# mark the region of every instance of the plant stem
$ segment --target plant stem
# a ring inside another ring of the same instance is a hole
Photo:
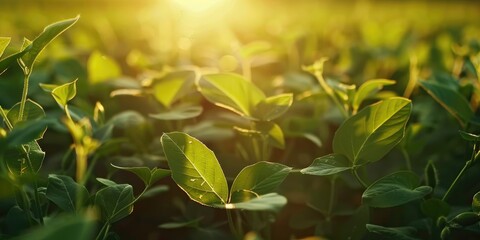
[[[102,238],[99,237],[103,235],[102,234],[105,230],[109,224],[107,223],[109,222],[105,222],[105,223],[100,230],[96,238],[95,239],[97,240],[104,239],[105,236]]]
[[[241,239],[241,236],[240,238],[239,234],[236,229],[232,216],[231,212],[232,210],[227,209],[226,211],[228,223],[230,230],[236,239]]]
[[[329,200],[327,221],[330,221],[333,210],[335,198],[335,193],[336,179],[336,175],[334,175],[330,180],[330,193]]]
[[[459,179],[463,176],[465,172],[472,164],[475,159],[476,155],[477,146],[477,142],[475,142],[473,148],[472,154],[470,160],[467,161],[461,170],[456,177],[454,181],[453,181],[448,189],[442,198],[443,201],[447,201],[446,200],[451,191],[457,183]]]
[[[367,186],[369,185],[365,183],[360,177],[355,167],[353,169],[352,167],[352,172],[353,174],[356,178],[359,183],[365,188],[369,187]]]
[[[313,72],[318,81],[320,85],[325,92],[331,99],[340,111],[345,118],[348,118],[349,116],[348,112],[347,111],[344,106],[343,106],[335,95],[334,91],[326,82],[321,72],[321,71],[316,70],[318,71]]]
[[[25,73],[24,76],[24,83],[23,87],[22,96],[20,103],[20,108],[19,112],[18,121],[24,120],[23,119],[24,111],[28,93],[29,79],[30,75],[29,73]]]

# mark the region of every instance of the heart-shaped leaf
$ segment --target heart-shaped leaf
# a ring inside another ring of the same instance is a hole
[[[369,80],[362,84],[358,89],[354,96],[352,104],[354,111],[357,111],[363,101],[371,97],[383,88],[383,86],[396,84],[396,82],[392,80],[382,79],[376,79],[372,80]]]
[[[149,114],[149,116],[155,119],[164,120],[181,120],[194,118],[200,115],[203,111],[203,110],[202,106],[194,106],[182,105],[184,106],[179,106],[172,109],[170,109],[165,112],[158,113],[154,114]]]
[[[76,81],[78,80],[74,80],[74,81],[64,84],[54,88],[51,93],[53,97],[58,104],[64,108],[70,100],[74,98],[76,94]]]
[[[377,103],[364,108],[359,112],[345,121],[336,132],[333,141],[333,147],[334,153],[346,155],[353,165],[361,165],[379,160],[401,141],[405,134],[405,126],[409,118],[411,110],[411,101],[405,98],[394,97]]]
[[[171,107],[173,103],[180,99],[190,92],[193,89],[195,81],[195,73],[192,71],[179,71],[170,73],[163,77],[159,79],[154,80],[153,91],[154,96],[161,104],[167,108]]]
[[[262,195],[251,199],[247,201],[236,203],[230,203],[222,205],[216,205],[216,207],[228,209],[240,209],[254,211],[273,211],[275,212],[280,210],[287,203],[287,199],[283,196],[276,193],[267,193],[269,194]]]
[[[432,192],[432,188],[428,186],[419,186],[420,181],[418,177],[415,173],[408,171],[399,171],[381,178],[368,187],[362,195],[362,199],[364,203],[372,207],[383,208],[398,206],[414,200],[420,199]]]
[[[344,156],[340,154],[331,154],[329,155],[323,156],[314,160],[314,162],[308,167],[301,170],[302,175],[303,174],[321,176],[333,175],[334,174],[348,170],[352,168],[350,163],[348,159]]]
[[[290,94],[282,94],[266,98],[261,101],[255,106],[254,111],[252,115],[253,117],[263,121],[270,121],[279,117],[285,113],[289,109],[293,102],[293,94],[289,93]]]
[[[101,209],[103,218],[110,224],[115,222],[131,214],[133,210],[133,204],[134,199],[132,186],[128,184],[116,184],[118,185],[108,186],[100,190],[96,193],[95,200],[95,205]]]
[[[437,83],[426,81],[419,81],[420,86],[425,89],[428,93],[430,95],[451,114],[463,125],[464,125],[470,121],[474,115],[469,103],[464,96],[463,96],[458,92],[448,87],[446,87]]]
[[[6,49],[10,42],[11,38],[9,37],[0,37],[0,59],[3,54],[5,49]]]
[[[261,101],[265,99],[264,93],[252,83],[246,80],[240,75],[228,73],[224,73],[220,74],[212,74],[204,75],[197,83],[199,90],[206,99],[212,103],[233,111],[243,116],[251,117],[256,105]]]
[[[76,16],[78,17],[57,22],[47,26],[40,35],[39,35],[33,40],[29,46],[28,51],[21,57],[24,67],[24,71],[27,73],[31,73],[35,60],[37,57],[49,43],[59,35],[69,28],[77,22],[80,16]]]
[[[412,227],[400,227],[392,228],[371,224],[367,224],[366,227],[369,232],[374,233],[381,237],[381,239],[388,240],[419,240],[419,238],[416,238],[412,236],[416,233],[416,229]]]
[[[176,132],[162,134],[161,138],[162,146],[172,173],[172,178],[181,189],[184,190],[191,199],[202,204],[210,206],[227,203],[228,193],[228,185],[221,167],[213,152],[198,140],[184,133]]]
[[[28,143],[8,149],[5,153],[4,159],[6,159],[7,166],[10,172],[14,174],[19,176],[28,173],[26,172],[34,173],[38,173],[42,165],[45,155],[36,140]]]
[[[85,187],[75,182],[71,177],[67,176],[51,174],[48,177],[48,183],[47,187],[46,196],[49,200],[53,202],[59,207],[63,210],[69,212],[74,212],[78,210],[77,207],[82,206],[88,200],[89,194]]]
[[[88,75],[89,81],[94,84],[95,84],[121,76],[121,70],[115,60],[95,50],[90,56],[87,63]]]
[[[228,202],[236,203],[250,200],[264,194],[272,193],[284,180],[290,172],[291,168],[281,164],[266,162],[259,162],[246,167],[238,174],[233,183],[230,192],[230,201]]]

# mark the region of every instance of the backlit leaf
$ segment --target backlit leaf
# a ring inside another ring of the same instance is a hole
[[[285,113],[289,109],[293,102],[293,94],[282,94],[266,98],[259,102],[254,108],[253,117],[259,119],[263,121],[270,121],[279,117]]]
[[[419,178],[415,173],[407,171],[399,171],[381,178],[368,187],[362,195],[362,199],[364,203],[372,207],[383,208],[398,206],[414,200],[420,199],[424,197],[432,191],[432,188],[428,186],[419,186],[420,182]]]
[[[263,195],[251,199],[247,201],[236,203],[230,203],[222,205],[216,205],[216,207],[228,209],[240,209],[254,211],[275,211],[273,212],[279,211],[282,207],[286,205],[287,201],[285,197],[280,195],[276,193],[271,193]]]
[[[90,82],[94,84],[102,82],[121,76],[121,70],[117,63],[112,58],[108,57],[97,51],[94,51],[90,56],[87,63],[88,75]]]
[[[67,83],[59,86],[53,89],[51,93],[53,97],[58,104],[63,107],[65,107],[69,101],[75,97],[76,93],[76,82],[77,80],[72,81],[74,82]]]
[[[281,164],[266,162],[259,162],[242,169],[233,182],[230,192],[230,202],[234,203],[246,201],[259,196],[273,192],[284,180],[290,172],[291,168]]]
[[[11,38],[9,37],[0,37],[0,58],[3,54],[5,49],[6,49],[10,42]]]
[[[387,85],[391,85],[395,84],[395,81],[391,80],[383,79],[377,79],[373,80],[369,80],[364,83],[360,86],[355,94],[352,104],[354,110],[358,109],[363,101],[367,99],[375,94],[385,86]]]
[[[29,99],[25,102],[25,107],[22,119],[19,119],[20,109],[20,103],[15,104],[7,113],[7,117],[12,125],[15,126],[18,122],[23,121],[33,120],[43,118],[45,117],[45,113],[42,107],[37,103]]]
[[[405,134],[405,127],[410,115],[412,103],[409,99],[396,97],[382,101],[364,108],[359,112],[345,121],[336,132],[333,141],[333,147],[334,153],[346,155],[353,165],[361,165],[379,160],[401,141]]]
[[[173,103],[178,100],[182,97],[186,95],[194,86],[195,74],[193,71],[179,71],[170,73],[160,79],[156,80],[153,86],[153,94],[155,98],[167,108],[170,108]]]
[[[301,170],[302,175],[303,174],[321,176],[331,175],[351,169],[351,165],[348,159],[344,156],[340,154],[331,154],[315,159],[314,161],[310,166]]]
[[[176,132],[162,134],[161,138],[162,146],[172,173],[172,178],[182,190],[184,190],[191,199],[202,204],[211,206],[217,204],[223,204],[227,203],[228,193],[228,185],[221,167],[213,152],[198,140],[184,133]]]
[[[191,106],[183,105],[185,106],[181,106],[175,107],[164,112],[152,114],[149,114],[150,117],[161,120],[181,120],[194,118],[199,116],[203,111],[203,110],[202,106]]]
[[[228,73],[224,73],[222,74],[212,74],[204,75],[198,82],[199,90],[206,99],[214,104],[231,110],[243,116],[251,117],[256,105],[265,98],[264,93],[252,83],[246,80],[240,75]]]

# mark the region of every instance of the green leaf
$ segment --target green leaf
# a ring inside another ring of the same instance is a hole
[[[263,121],[270,121],[275,119],[279,117],[285,113],[289,109],[293,102],[293,94],[289,93],[290,94],[282,94],[266,98],[259,102],[255,107],[252,116]]]
[[[379,160],[401,141],[405,134],[405,127],[410,115],[412,103],[409,99],[396,97],[382,101],[364,108],[359,112],[345,121],[336,132],[333,141],[333,147],[334,153],[345,155],[351,162],[353,166],[374,162]]]
[[[442,200],[434,198],[430,198],[432,199],[428,199],[423,202],[422,201],[421,208],[422,212],[427,216],[435,220],[440,217],[443,216],[448,216],[448,215],[450,211],[450,207],[447,203]]]
[[[419,238],[416,238],[412,236],[416,233],[416,229],[412,227],[400,227],[392,228],[371,224],[367,224],[366,227],[369,232],[377,234],[383,238],[380,239],[389,240],[419,240]]]
[[[276,193],[267,193],[269,194],[262,195],[251,199],[247,201],[237,203],[217,204],[216,207],[228,209],[239,209],[253,211],[271,211],[276,212],[280,210],[287,203],[287,199],[283,196]]]
[[[19,119],[20,106],[20,102],[15,104],[7,113],[7,117],[11,124],[14,126],[18,123],[22,121],[26,121],[38,119],[43,118],[45,117],[45,113],[42,107],[37,103],[29,99],[25,102],[25,107],[22,119]]]
[[[133,203],[134,199],[132,186],[128,184],[116,184],[118,185],[108,186],[100,190],[96,193],[95,200],[95,205],[101,209],[103,217],[110,224],[115,222],[131,214],[133,210]]]
[[[169,186],[167,185],[161,185],[157,186],[150,188],[140,197],[145,198],[153,197],[157,195],[168,191],[169,190]]]
[[[401,205],[414,200],[421,199],[432,191],[432,188],[428,186],[419,186],[420,182],[418,177],[415,173],[408,171],[399,171],[381,178],[368,187],[362,195],[362,199],[364,203],[372,207],[381,208],[387,208]]]
[[[0,75],[4,73],[11,65],[17,62],[17,59],[24,55],[28,50],[30,48],[27,48],[19,52],[13,54],[1,60],[0,61]]]
[[[5,49],[6,49],[10,42],[11,38],[9,37],[0,37],[0,58],[3,54]]]
[[[463,96],[458,92],[450,88],[444,86],[437,83],[425,81],[419,81],[420,86],[425,89],[428,93],[430,95],[451,114],[463,125],[464,125],[470,121],[474,115],[469,103],[464,96]]]
[[[117,63],[112,58],[108,57],[97,51],[94,51],[90,56],[87,63],[88,76],[91,83],[95,84],[121,76],[121,70]]]
[[[89,215],[71,215],[63,216],[59,215],[52,219],[44,226],[32,229],[33,230],[29,232],[16,238],[12,238],[12,240],[29,240],[33,239],[38,240],[64,240],[67,235],[69,240],[76,240],[93,239],[96,229],[95,223],[95,219]]]
[[[431,187],[432,189],[435,188],[439,180],[438,179],[438,172],[436,167],[433,161],[431,159],[427,164],[424,171],[425,177],[426,185]]]
[[[177,222],[165,223],[158,226],[159,228],[166,229],[174,229],[186,227],[197,227],[199,224],[200,220],[202,220],[202,217],[201,217],[194,219],[181,222]]]
[[[279,125],[273,122],[266,122],[262,121],[260,122],[256,122],[255,124],[255,128],[262,134],[268,136],[268,139],[271,145],[280,149],[284,149],[285,145],[285,140],[283,132]]]
[[[109,179],[101,178],[96,178],[97,181],[106,186],[110,186],[117,185],[117,183]]]
[[[70,100],[74,98],[76,94],[76,81],[78,80],[74,80],[74,81],[61,85],[53,89],[51,93],[53,97],[58,104],[64,108]]]
[[[26,144],[12,148],[8,149],[5,154],[4,159],[6,159],[7,166],[9,171],[14,174],[19,176],[24,174],[28,172],[38,173],[42,165],[45,154],[35,140]],[[33,168],[32,170],[28,162],[29,160]]]
[[[69,212],[74,212],[80,210],[76,208],[79,206],[83,206],[86,202],[88,200],[89,194],[85,187],[75,182],[71,177],[67,176],[51,174],[48,177],[48,182],[46,194],[47,198],[54,203],[63,210]]]
[[[242,169],[233,182],[230,192],[229,202],[234,203],[247,201],[256,197],[273,192],[284,180],[290,172],[291,168],[282,164],[267,162],[259,162]]]
[[[158,169],[156,168],[150,169],[147,167],[126,167],[118,166],[111,164],[113,167],[119,169],[128,171],[133,173],[136,175],[144,182],[145,186],[149,186],[153,184],[155,182],[166,176],[170,175],[170,171],[165,169]]]
[[[24,144],[26,144],[35,140],[38,140],[42,138],[45,131],[49,123],[53,121],[50,119],[36,119],[25,122],[22,122],[16,125],[8,134],[6,138],[6,143],[10,146],[14,146]]]
[[[28,215],[32,213],[28,213],[21,208],[18,205],[12,206],[4,216],[2,231],[2,233],[8,234],[14,236],[12,235],[17,235],[21,234],[25,230],[29,229],[30,225],[31,218]],[[0,235],[1,238],[3,236],[1,235]]]
[[[170,73],[160,79],[156,80],[153,87],[153,95],[161,104],[167,108],[170,108],[172,104],[180,99],[190,92],[194,85],[195,81],[195,73],[192,71],[180,71]]]
[[[34,63],[37,57],[50,42],[63,32],[69,28],[77,22],[80,16],[76,16],[78,17],[57,22],[47,26],[42,33],[35,38],[30,45],[28,50],[21,58],[22,61],[26,69],[24,69],[27,73],[31,73]]]
[[[194,106],[182,105],[184,106],[179,106],[172,109],[170,109],[165,112],[158,113],[154,114],[149,114],[149,116],[155,119],[164,120],[181,120],[194,118],[199,116],[203,111],[203,110],[202,106]]]
[[[310,166],[301,170],[302,175],[303,174],[321,176],[331,175],[348,170],[352,168],[350,164],[348,159],[343,155],[339,154],[328,154],[330,155],[323,156],[316,159],[314,161]]]
[[[354,96],[354,98],[352,104],[354,111],[358,110],[362,102],[367,99],[373,96],[374,95],[383,88],[383,86],[396,84],[396,82],[392,80],[382,79],[376,79],[374,80],[369,80],[362,84],[358,89]]]
[[[162,146],[172,173],[172,178],[181,189],[184,190],[191,199],[199,203],[210,206],[217,204],[223,204],[227,203],[228,193],[228,185],[221,167],[213,152],[198,140],[184,133],[176,132],[162,134],[161,138]]]
[[[39,86],[46,92],[51,93],[55,88],[59,86],[60,85],[55,84],[51,84],[39,83]]]
[[[480,213],[480,192],[477,192],[474,196],[472,202],[472,210],[478,213]]]
[[[206,99],[212,103],[237,113],[243,116],[252,117],[252,114],[257,104],[266,98],[265,97],[264,93],[252,83],[246,80],[240,75],[228,73],[221,74],[211,74],[205,75],[197,82],[199,90]]]
[[[480,142],[480,135],[466,132],[461,130],[459,130],[459,132],[462,138],[467,141],[472,142]]]

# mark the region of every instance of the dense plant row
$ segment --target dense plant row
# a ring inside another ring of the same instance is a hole
[[[402,95],[382,89],[396,84],[395,80],[373,79],[356,85],[323,78],[325,58],[303,68],[304,73],[285,77],[274,88],[260,87],[251,79],[250,66],[244,66],[242,75],[208,70],[199,67],[151,72],[141,81],[127,79],[107,80],[118,77],[119,68],[113,60],[97,52],[90,55],[88,62],[90,89],[97,98],[104,91],[111,91],[109,98],[98,99],[92,107],[87,99],[78,99],[84,84],[72,78],[57,84],[48,81],[38,84],[43,92],[35,94],[42,104],[30,98],[31,76],[37,57],[50,42],[77,22],[78,17],[49,25],[32,41],[25,39],[21,50],[0,60],[0,74],[9,77],[20,72],[23,76],[22,95],[17,104],[0,108],[3,125],[0,129],[0,171],[2,191],[2,208],[8,209],[1,219],[1,237],[17,239],[76,239],[120,239],[112,229],[133,213],[134,206],[149,198],[159,205],[173,204],[182,210],[182,216],[162,216],[172,222],[152,221],[166,232],[179,228],[191,228],[190,238],[213,238],[262,239],[319,236],[335,239],[454,239],[460,237],[478,238],[480,230],[480,195],[477,175],[480,136],[476,134],[479,122],[475,114],[479,105],[480,57],[472,48],[460,57],[462,68],[457,76],[439,74],[428,80],[418,79],[418,67],[412,62],[409,80]],[[290,208],[288,219],[291,231],[272,229],[280,220],[285,221],[284,212]],[[254,57],[260,44],[244,47],[244,57]],[[9,44],[10,38],[0,38],[0,57]],[[42,151],[42,140],[53,146],[51,153]],[[126,171],[134,175],[133,183],[123,183]],[[147,107],[143,109],[128,109],[132,102]],[[69,71],[75,64],[65,63],[60,71]],[[175,190],[168,186],[169,175],[175,184]],[[185,195],[196,204],[184,202]],[[50,163],[43,162],[50,153]],[[107,115],[111,106],[115,114]],[[292,234],[279,237],[278,232]]]

